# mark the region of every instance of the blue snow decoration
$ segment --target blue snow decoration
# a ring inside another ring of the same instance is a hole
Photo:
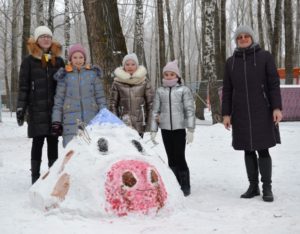
[[[94,118],[90,121],[88,125],[99,125],[109,123],[109,124],[124,125],[124,122],[121,120],[115,115],[106,108],[102,108]]]

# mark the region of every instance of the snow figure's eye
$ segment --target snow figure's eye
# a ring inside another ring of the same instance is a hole
[[[108,150],[108,143],[106,139],[104,138],[99,138],[97,144],[98,144],[98,148],[101,153],[106,153]]]
[[[128,171],[126,172],[122,175],[122,180],[123,184],[129,187],[133,187],[136,183],[137,181],[132,173],[133,172]]]
[[[140,142],[136,140],[133,140],[131,141],[132,143],[136,148],[139,152],[143,152],[144,150]]]
[[[153,170],[151,170],[150,175],[151,183],[157,183],[158,181],[158,177],[157,173]]]

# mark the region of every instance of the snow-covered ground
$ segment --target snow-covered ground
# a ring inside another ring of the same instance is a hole
[[[70,212],[63,212],[56,210],[45,212],[32,207],[29,198],[29,189],[31,185],[30,164],[30,157],[31,139],[27,139],[27,126],[18,127],[14,115],[10,118],[10,113],[4,112],[2,117],[3,121],[0,126],[0,234],[7,234],[54,234],[100,233],[133,234],[138,233],[145,234],[152,233],[159,234],[170,233],[175,234],[190,233],[194,234],[203,233],[234,233],[295,234],[300,233],[300,163],[299,159],[300,151],[300,122],[285,122],[280,125],[283,144],[270,149],[273,161],[273,192],[276,200],[272,203],[263,202],[260,196],[248,200],[239,198],[240,194],[246,190],[248,185],[242,152],[234,151],[231,146],[231,133],[223,128],[221,124],[209,125],[207,121],[198,121],[193,144],[187,146],[186,154],[191,173],[191,179],[192,195],[183,199],[183,204],[174,204],[176,212],[159,212],[156,216],[132,215],[121,217],[86,217]],[[159,144],[153,148],[166,162],[166,158],[160,134],[157,136]],[[47,171],[46,147],[44,147],[44,160],[42,166],[42,173]],[[149,140],[149,135],[145,135],[145,141]]]

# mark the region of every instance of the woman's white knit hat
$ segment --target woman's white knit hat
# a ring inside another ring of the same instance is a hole
[[[254,32],[249,26],[245,25],[242,25],[238,27],[235,32],[234,37],[235,42],[237,42],[237,38],[240,34],[245,33],[243,34],[247,34],[251,36],[252,40],[253,43],[257,41],[256,40]]]
[[[122,64],[124,68],[126,61],[130,60],[134,61],[138,68],[139,64],[139,62],[136,54],[134,53],[129,53],[131,54],[127,54],[123,59]]]
[[[46,26],[40,26],[36,28],[34,32],[34,39],[37,40],[38,40],[38,38],[42,35],[48,35],[52,37],[53,35],[51,30]]]

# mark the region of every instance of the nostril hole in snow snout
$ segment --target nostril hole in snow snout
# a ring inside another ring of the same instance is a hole
[[[104,138],[99,138],[97,143],[98,145],[98,150],[102,153],[106,153],[108,150],[108,141]]]
[[[122,180],[123,184],[129,187],[133,187],[136,183],[137,181],[132,173],[133,172],[128,171],[126,172],[122,175]]]
[[[136,140],[133,140],[131,141],[132,143],[136,148],[139,152],[143,152],[144,150],[140,142]]]

